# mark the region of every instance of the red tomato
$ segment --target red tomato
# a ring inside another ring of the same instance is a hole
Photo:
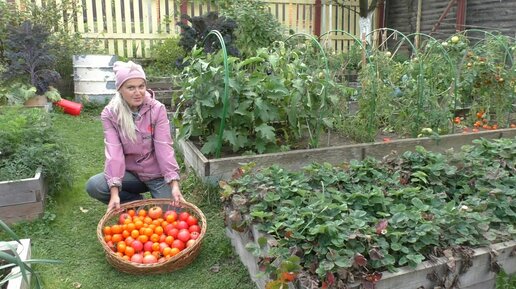
[[[192,239],[186,242],[186,248],[190,247],[197,241]]]
[[[145,256],[144,255],[142,262],[144,264],[150,264],[157,263],[158,259],[154,255],[150,254]]]
[[[196,232],[200,233],[201,232],[201,228],[197,225],[192,225],[187,229],[191,232]]]
[[[180,230],[183,229],[188,229],[189,227],[188,223],[185,221],[179,221],[178,223],[177,221],[176,228]]]
[[[122,213],[119,218],[119,224],[122,225],[124,224],[126,219],[128,219],[132,220],[132,217],[127,213]]]
[[[192,232],[190,234],[190,238],[193,240],[199,239],[197,238],[201,235],[200,234],[199,232]]]
[[[133,262],[138,263],[142,263],[143,261],[143,256],[140,254],[134,254],[131,258],[130,260]]]
[[[186,221],[189,226],[196,225],[198,224],[198,222],[197,218],[191,215],[187,218],[187,220]]]
[[[190,232],[186,229],[181,229],[178,234],[177,237],[177,239],[182,240],[180,241],[187,242],[189,239],[190,241]]]
[[[187,220],[190,215],[188,212],[185,211],[179,214],[179,220],[183,221],[187,221]]]
[[[163,213],[162,208],[158,206],[153,206],[155,207],[151,207],[148,212],[148,216],[152,219],[155,220],[161,217]]]
[[[138,240],[134,240],[131,244],[131,247],[136,251],[134,252],[139,252],[143,250],[143,246],[142,242]]]
[[[175,239],[176,239],[179,231],[177,228],[173,228],[169,230],[165,233],[169,236],[171,236]]]
[[[184,249],[185,247],[185,243],[182,241],[178,239],[174,240],[171,247],[174,248],[176,248],[180,250],[180,251]]]
[[[148,252],[152,251],[152,247],[154,243],[152,241],[149,241],[145,242],[143,246],[143,250],[146,252]]]
[[[172,210],[167,210],[164,214],[163,218],[169,223],[174,223],[172,222],[176,221],[178,216],[176,211]]]
[[[163,228],[165,233],[166,233],[175,227],[173,226],[175,225],[168,223],[170,224],[168,224]]]
[[[169,248],[169,245],[167,243],[163,242],[159,243],[159,250],[162,254],[165,248]]]

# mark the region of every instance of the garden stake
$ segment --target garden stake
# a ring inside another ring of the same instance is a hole
[[[211,30],[205,38],[204,41],[211,35],[215,35],[218,39],[220,43],[223,52],[224,70],[224,89],[223,108],[222,117],[219,131],[218,140],[215,157],[220,158],[222,144],[222,140],[225,124],[225,119],[227,114],[229,83],[229,78],[228,61],[227,52],[226,48],[225,43],[221,34],[218,30]]]

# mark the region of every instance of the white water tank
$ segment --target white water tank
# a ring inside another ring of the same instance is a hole
[[[115,80],[115,75],[113,71],[113,65],[117,60],[117,55],[73,55],[73,71],[74,87],[75,101],[83,103],[91,102],[106,103],[113,97],[116,91]]]

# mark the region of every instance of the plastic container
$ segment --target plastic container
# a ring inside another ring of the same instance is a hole
[[[62,99],[54,103],[57,106],[61,107],[64,111],[65,113],[76,116],[79,115],[82,109],[82,103],[79,103],[71,101],[64,99]]]

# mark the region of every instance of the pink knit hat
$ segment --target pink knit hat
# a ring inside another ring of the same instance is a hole
[[[125,62],[120,61],[116,61],[113,66],[113,70],[115,73],[115,84],[117,91],[121,87],[124,82],[130,79],[138,78],[146,80],[145,72],[143,70],[142,66],[131,61]]]

